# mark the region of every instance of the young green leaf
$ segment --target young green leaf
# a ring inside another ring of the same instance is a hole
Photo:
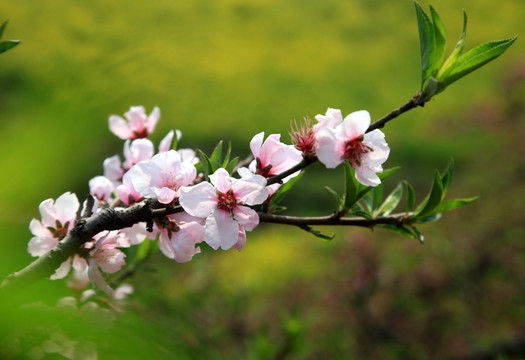
[[[327,186],[325,186],[325,189],[332,195],[336,202],[339,210],[341,210],[340,208],[342,205],[342,200],[340,196],[336,191],[331,188]]]
[[[461,199],[447,200],[440,203],[434,210],[435,213],[451,210],[462,206],[467,205],[475,201],[480,197],[478,196],[469,198],[463,199]]]
[[[432,73],[435,61],[435,42],[434,25],[428,16],[417,2],[415,2],[416,11],[418,26],[420,43],[421,59],[422,75],[421,90],[423,90],[426,83]]]
[[[372,189],[372,196],[371,209],[374,214],[375,210],[380,206],[383,198],[384,186],[382,183]]]
[[[5,20],[2,24],[1,26],[0,24],[0,39],[2,38],[4,31],[9,21],[10,20]]]
[[[433,23],[434,27],[435,50],[434,59],[435,57],[434,64],[431,74],[434,76],[436,75],[438,70],[444,59],[444,54],[445,50],[446,42],[445,30],[444,25],[439,15],[432,5],[430,5],[430,9]]]
[[[351,208],[354,203],[358,200],[358,193],[360,186],[355,177],[355,171],[348,161],[344,161],[345,177],[345,188],[344,199],[342,209],[344,212]]]
[[[514,42],[518,36],[511,37],[513,38],[490,42],[480,45],[464,54],[459,57],[454,63],[451,70],[447,76],[440,79],[445,87],[496,58],[506,51]]]
[[[453,175],[454,164],[454,160],[452,159],[451,159],[448,164],[441,179],[442,179],[443,189],[442,200],[443,200],[445,196],[452,181]]]
[[[208,179],[209,175],[213,173],[214,172],[212,163],[208,157],[202,150],[198,149],[197,148],[197,152],[200,158],[200,162],[202,165],[202,170],[206,179]]]
[[[8,40],[0,42],[0,53],[6,52],[8,50],[13,48],[19,44],[21,42],[18,40]]]
[[[229,173],[231,174],[235,168],[239,160],[239,158],[238,156],[230,160],[226,166],[223,166],[228,172]]]
[[[270,203],[269,207],[270,211],[276,207],[283,199],[286,195],[293,187],[302,177],[304,174],[304,172],[301,172],[300,174],[292,178],[288,181],[279,187],[278,191],[271,197]]]
[[[421,204],[417,208],[414,215],[418,218],[423,218],[427,216],[438,206],[442,199],[443,190],[443,186],[442,182],[441,177],[438,171],[436,170],[435,176],[430,193]]]
[[[393,191],[392,191],[374,214],[375,216],[380,215],[386,216],[390,214],[398,205],[401,199],[403,192],[403,184],[404,183],[400,182]]]
[[[224,158],[222,166],[223,168],[227,168],[228,165],[230,161],[231,151],[232,148],[231,141],[228,144],[228,146],[226,154]]]
[[[424,235],[415,227],[411,225],[407,225],[407,229],[408,228],[413,232],[416,237],[417,241],[418,239],[421,244],[424,242]]]
[[[213,172],[222,166],[222,160],[221,162],[222,154],[223,142],[221,139],[217,145],[212,153],[212,154],[209,159],[211,164],[213,165],[213,169],[210,171]]]
[[[439,70],[437,74],[436,78],[440,80],[448,76],[448,75],[455,63],[457,59],[460,55],[464,47],[464,39],[466,34],[467,20],[467,16],[465,10],[463,13],[464,22],[463,20],[463,28],[461,36],[454,49],[447,59],[443,64]]]
[[[418,238],[414,232],[410,229],[403,225],[404,226],[399,226],[391,224],[384,224],[382,225],[377,225],[380,227],[391,230],[404,236],[417,240]]]
[[[323,240],[328,241],[333,240],[335,236],[335,234],[329,235],[324,234],[320,231],[312,228],[308,226],[304,226],[303,229],[317,237]]]
[[[406,181],[404,182],[405,186],[407,195],[407,211],[410,211],[414,205],[415,201],[415,193],[411,185]]]

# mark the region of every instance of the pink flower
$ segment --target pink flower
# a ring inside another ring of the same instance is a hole
[[[146,198],[157,198],[159,202],[166,204],[171,203],[180,195],[178,191],[181,186],[185,186],[191,184],[196,176],[196,169],[194,165],[187,161],[182,161],[180,154],[176,150],[171,150],[154,155],[151,160],[140,162],[131,168],[125,176],[129,176],[131,182],[135,190]]]
[[[136,191],[132,184],[131,179],[129,173],[126,173],[123,178],[123,182],[121,185],[117,186],[116,190],[117,194],[122,202],[129,206],[134,204],[139,201],[142,197],[142,195]]]
[[[111,180],[116,187],[121,180],[123,175],[124,175],[124,171],[121,166],[121,162],[118,154],[113,156],[105,159],[103,163],[104,176]]]
[[[334,128],[342,123],[343,119],[341,110],[332,108],[328,108],[325,115],[319,114],[314,117],[318,122],[318,124],[314,125],[314,130],[317,131],[324,127]]]
[[[57,245],[58,241],[64,238],[72,228],[76,219],[78,209],[80,205],[76,195],[67,191],[54,201],[50,199],[45,200],[40,204],[39,209],[42,221],[32,219],[29,226],[31,232],[34,236],[30,241],[28,245],[28,252],[33,256],[39,256],[43,255]]]
[[[390,150],[384,138],[384,133],[377,129],[367,133],[366,132],[370,124],[370,114],[366,111],[358,111],[352,113],[346,117],[342,123],[333,128],[328,126],[321,127],[318,132],[317,137],[318,144],[317,153],[318,159],[328,168],[334,168],[347,159],[355,170],[355,175],[357,180],[364,185],[371,186],[376,186],[380,184],[380,180],[377,174],[383,171],[382,164],[387,160]]]
[[[134,165],[141,161],[146,161],[151,159],[154,154],[154,144],[148,139],[143,138],[134,140],[130,144],[130,139],[125,141],[123,152],[125,160],[122,165],[124,172],[131,168]]]
[[[292,130],[290,134],[292,142],[296,149],[300,151],[304,157],[313,158],[315,155],[317,145],[316,134],[316,129],[312,125],[309,119],[305,118],[304,123],[299,126],[295,121],[295,130],[292,125]]]
[[[240,229],[250,231],[258,225],[259,221],[257,213],[246,205],[255,205],[263,203],[268,198],[268,191],[265,187],[266,182],[264,178],[257,176],[257,181],[251,181],[232,178],[225,169],[220,168],[214,174],[210,175],[211,184],[207,182],[202,182],[194,186],[181,188],[179,202],[186,212],[194,217],[206,218],[205,229],[205,242],[215,250],[220,247],[224,250],[234,247],[239,241],[243,241]]]
[[[112,296],[114,291],[107,283],[100,272],[99,267],[103,272],[111,274],[120,270],[125,263],[124,259],[126,255],[116,247],[130,247],[129,240],[119,235],[118,231],[111,231],[102,236],[102,232],[94,236],[96,242],[89,253],[88,262],[89,265],[88,272],[89,279],[99,287],[104,292]],[[85,245],[87,249],[89,244],[93,245],[93,243],[86,243]]]
[[[160,117],[160,111],[158,107],[155,107],[149,116],[146,115],[144,106],[136,106],[134,107],[130,107],[130,110],[124,114],[125,120],[119,116],[115,115],[111,115],[109,118],[109,128],[115,135],[122,139],[131,139],[144,138],[153,132],[156,125]]]
[[[107,202],[110,198],[112,194],[114,189],[114,185],[111,180],[103,176],[97,176],[89,180],[90,194],[95,197],[100,201]]]
[[[165,256],[176,261],[181,263],[190,261],[193,256],[201,252],[200,248],[195,245],[205,240],[205,229],[200,222],[200,218],[195,218],[185,213],[179,213],[167,216],[165,219],[165,223],[161,225],[157,223],[160,232],[159,239],[159,247]]]
[[[280,134],[272,134],[263,142],[264,136],[264,132],[261,132],[253,137],[250,143],[250,147],[255,160],[250,163],[249,168],[252,172],[267,178],[273,175],[276,175],[288,169],[301,162],[302,158],[301,152],[295,149],[293,145],[287,145],[281,142],[280,141]]]

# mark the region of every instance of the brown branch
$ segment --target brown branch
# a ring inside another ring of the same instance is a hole
[[[83,244],[91,239],[97,234],[103,231],[116,230],[132,226],[137,223],[142,222],[150,222],[155,218],[171,214],[182,211],[182,207],[175,205],[169,205],[161,204],[156,201],[146,200],[122,210],[116,210],[110,207],[105,208],[88,218],[77,221],[74,227],[66,237],[54,248],[33,262],[23,269],[8,276],[0,285],[0,297],[7,293],[14,294],[40,279],[51,276],[58,267],[71,256],[77,252]]]
[[[368,219],[360,217],[340,217],[336,214],[327,216],[313,217],[303,217],[291,216],[277,215],[259,212],[258,214],[260,222],[281,224],[297,226],[302,228],[306,226],[317,225],[339,225],[350,226],[371,227],[375,225],[386,224],[401,225],[410,219],[407,213],[395,214],[388,216],[383,216],[372,219]]]
[[[392,111],[380,119],[371,124],[367,130],[367,133],[380,128],[384,127],[387,122],[412,109],[418,106],[422,106],[425,104],[420,102],[421,97],[421,93],[417,93],[417,94],[413,96],[410,100],[400,107]]]

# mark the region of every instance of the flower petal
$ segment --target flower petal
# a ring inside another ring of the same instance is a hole
[[[217,250],[219,246],[224,250],[228,250],[237,242],[238,236],[238,224],[226,210],[218,209],[214,213],[207,218],[206,225],[205,242],[214,249]]]

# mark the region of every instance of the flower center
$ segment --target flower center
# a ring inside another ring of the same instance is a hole
[[[149,134],[148,131],[149,130],[145,127],[139,130],[135,130],[133,131],[133,135],[132,139],[147,138]]]
[[[232,189],[230,189],[225,193],[224,193],[217,191],[218,201],[217,206],[220,210],[221,209],[227,210],[230,214],[234,211],[233,210],[237,205],[237,201]]]
[[[273,165],[269,164],[263,167],[262,163],[259,157],[257,157],[256,160],[256,174],[260,175],[266,178],[269,177],[272,166]]]
[[[68,232],[69,222],[68,220],[63,226],[59,220],[55,220],[55,227],[50,226],[46,228],[52,233],[53,237],[58,238],[56,239],[62,240],[67,234]]]
[[[316,132],[311,124],[310,120],[308,118],[304,118],[304,123],[299,127],[295,121],[295,129],[293,125],[291,126],[292,130],[290,134],[292,142],[296,149],[302,152],[304,156],[311,157],[315,156],[316,138]]]
[[[374,150],[363,143],[364,137],[363,134],[355,139],[347,142],[345,146],[344,156],[354,168],[361,166],[361,159],[363,154],[364,154]]]

